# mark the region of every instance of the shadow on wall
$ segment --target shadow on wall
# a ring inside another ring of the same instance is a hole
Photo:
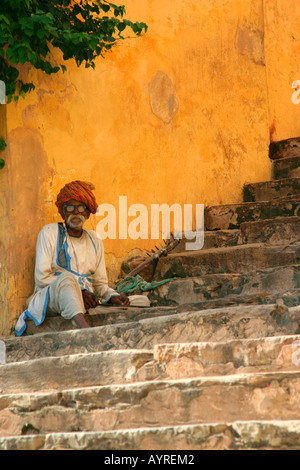
[[[23,127],[18,127],[9,133],[7,140],[8,145],[7,172],[8,195],[7,200],[8,206],[7,210],[10,226],[10,235],[6,242],[6,247],[2,262],[6,268],[9,276],[9,299],[10,307],[18,314],[22,311],[27,298],[33,292],[34,281],[35,247],[38,233],[45,223],[45,208],[46,196],[45,181],[52,177],[53,171],[49,168],[47,155],[44,149],[42,135],[36,130]]]

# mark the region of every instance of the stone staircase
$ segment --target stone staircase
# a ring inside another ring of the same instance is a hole
[[[244,186],[244,204],[209,207],[205,214],[205,244],[202,250],[195,252],[184,251],[184,239],[174,253],[159,261],[156,279],[177,277],[149,294],[153,305],[149,308],[126,308],[102,307],[87,317],[93,329],[78,330],[60,317],[49,317],[39,329],[29,322],[26,336],[0,338],[6,349],[6,363],[0,366],[0,450],[26,449],[173,450],[232,449],[300,449],[300,184],[300,139],[290,139],[270,145],[270,157],[273,161],[273,181]]]

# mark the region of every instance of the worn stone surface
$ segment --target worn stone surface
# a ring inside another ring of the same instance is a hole
[[[18,434],[26,433],[26,429],[40,433],[82,431],[86,432],[159,427],[216,422],[230,422],[239,420],[242,415],[245,420],[271,419],[288,420],[298,419],[300,408],[299,396],[300,370],[288,371],[244,373],[222,376],[198,377],[173,380],[163,380],[82,388],[63,390],[59,393],[40,393],[3,396],[1,400],[0,420],[4,422],[0,429],[6,429],[6,435],[11,435],[14,428]]]
[[[240,226],[240,237],[244,243],[265,243],[277,245],[288,243],[291,244],[299,242],[300,224],[300,218],[298,217],[279,217],[275,219],[270,219],[247,222],[242,223]]]
[[[241,223],[251,221],[269,219],[277,217],[297,216],[298,217],[300,213],[300,202],[298,196],[298,200],[295,200],[287,198],[281,198],[267,202],[251,202],[240,204],[232,204],[220,206],[213,206],[208,208],[205,215],[205,226],[206,230],[223,230],[239,228]]]
[[[270,159],[275,160],[296,157],[300,157],[300,138],[296,137],[297,138],[291,138],[275,142],[271,142],[269,146],[269,155]]]
[[[147,349],[152,349],[156,344],[207,341],[227,341],[236,338],[255,338],[263,336],[292,335],[297,333],[300,322],[300,314],[299,307],[289,307],[277,305],[255,305],[250,305],[226,307],[172,314],[142,319],[136,322],[123,323],[92,328],[87,330],[73,330],[62,332],[52,332],[20,338],[10,338],[5,340],[7,352],[7,362],[11,363],[50,356],[62,356],[67,355],[71,352],[79,354],[108,350]]]
[[[63,449],[82,450],[141,450],[212,450],[259,449],[264,450],[291,449],[300,450],[300,422],[296,420],[281,421],[277,420],[270,421],[266,420],[256,421],[236,421],[232,423],[217,423],[153,428],[144,428],[136,430],[130,430],[99,432],[50,433],[43,435],[35,435],[0,439],[0,450],[36,450],[40,449],[49,450]],[[192,452],[185,462],[193,464]],[[177,463],[176,459],[173,464]]]
[[[29,361],[23,361],[0,366],[0,393],[17,391],[35,391],[43,389],[58,389],[70,386],[74,387],[96,385],[111,383],[116,380],[125,382],[138,380],[147,376],[140,371],[152,358],[152,353],[148,351],[115,351],[91,353],[87,355],[83,354],[71,354],[60,357],[46,357]],[[155,374],[151,377],[150,373],[149,378],[155,378]]]
[[[243,190],[245,202],[260,201],[267,201],[273,199],[295,195],[300,196],[300,178],[287,178],[282,180],[276,181],[265,181],[267,182],[249,184],[245,185]]]
[[[158,279],[178,277],[181,278],[199,276],[210,274],[223,273],[248,273],[253,271],[271,267],[279,266],[296,265],[300,262],[300,243],[292,245],[278,245],[251,244],[206,250],[189,251],[183,253],[171,254],[167,257],[160,259],[158,265]]]
[[[240,303],[247,302],[246,296],[257,294],[265,297],[272,294],[296,290],[300,288],[300,266],[296,265],[290,265],[263,269],[242,273],[234,273],[204,274],[201,276],[199,272],[193,277],[187,276],[183,278],[176,279],[158,287],[148,295],[153,304],[162,305],[169,303],[176,305],[184,305],[187,303],[198,303],[215,300],[223,300],[225,305],[230,296],[240,297]],[[169,266],[167,273],[168,277],[176,274],[175,268],[179,265],[175,264],[175,266]],[[191,272],[194,268],[188,266],[184,272]]]
[[[300,156],[295,156],[297,157],[293,157],[276,160],[273,162],[273,166],[272,170],[274,178],[274,179],[293,178],[299,178],[300,176]]]
[[[186,377],[195,377],[201,375],[224,375],[236,373],[283,370],[299,370],[300,360],[297,355],[300,353],[300,335],[291,335],[289,336],[282,336],[259,338],[228,340],[221,342],[208,342],[165,344],[154,346],[154,359],[160,363],[163,369],[170,378],[174,379],[178,379]]]

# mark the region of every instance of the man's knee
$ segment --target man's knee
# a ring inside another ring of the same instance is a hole
[[[50,287],[49,304],[49,311],[53,311],[61,313],[64,316],[70,318],[76,313],[84,312],[84,306],[82,298],[82,292],[76,276],[68,272],[64,272],[59,275],[57,280],[54,281]]]
[[[71,289],[73,291],[78,293],[78,295],[81,291],[81,290],[77,277],[73,274],[69,272],[64,272],[59,275],[58,274],[58,279],[54,282],[54,286],[53,286],[58,293],[61,290],[67,290]]]

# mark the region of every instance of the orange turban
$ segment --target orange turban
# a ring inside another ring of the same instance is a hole
[[[95,214],[98,206],[94,195],[92,192],[95,188],[93,184],[88,182],[78,181],[73,181],[73,182],[66,184],[60,191],[57,197],[56,204],[61,215],[61,209],[63,205],[67,202],[72,199],[85,204],[88,208],[90,212]]]

